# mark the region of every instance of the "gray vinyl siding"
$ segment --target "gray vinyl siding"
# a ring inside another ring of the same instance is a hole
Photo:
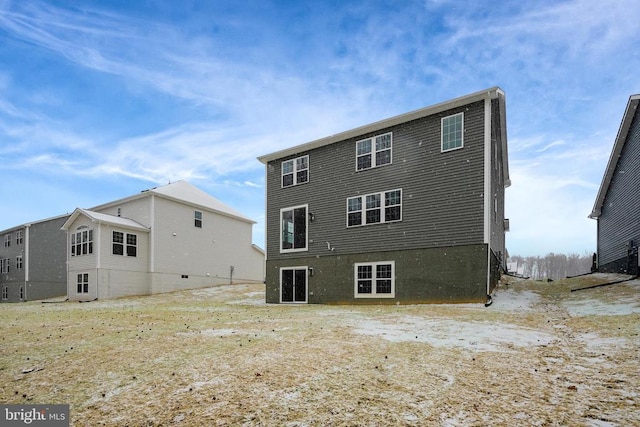
[[[506,258],[504,220],[505,208],[505,189],[504,182],[505,182],[502,158],[507,154],[502,152],[503,148],[502,139],[503,129],[501,129],[501,124],[500,103],[505,102],[502,96],[491,101],[492,114],[491,119],[491,192],[497,203],[497,211],[492,199],[490,209],[490,246],[493,253],[498,258],[497,262],[502,264],[505,268]]]
[[[640,246],[640,114],[636,111],[627,139],[622,150],[602,206],[602,211],[598,221],[598,267],[609,265],[626,264],[628,241],[633,240],[635,247]]]
[[[271,260],[318,256],[328,254],[327,241],[337,254],[349,254],[399,249],[403,250],[484,243],[484,102],[477,102],[463,107],[411,121],[284,158],[269,162],[266,169],[267,191],[267,258]],[[346,200],[350,197],[402,188],[402,221],[347,228]],[[308,223],[308,251],[294,254],[280,254],[280,209],[308,203],[310,213],[314,214],[314,221]],[[393,132],[392,164],[356,172],[356,141],[387,132]],[[464,148],[441,153],[441,118],[464,111]],[[309,154],[309,183],[281,188],[281,161]]]
[[[66,295],[67,285],[66,260],[67,241],[66,234],[61,228],[68,217],[64,216],[41,221],[10,230],[12,238],[11,245],[4,255],[0,253],[1,258],[10,258],[11,269],[9,273],[0,275],[0,289],[5,285],[8,289],[8,299],[4,302],[15,302],[20,301],[20,286],[24,289],[24,301],[30,301]],[[23,243],[19,245],[16,242],[16,233],[19,229],[23,231]],[[20,254],[23,258],[23,267],[20,271],[16,267],[16,258]],[[0,236],[3,242],[5,231]]]

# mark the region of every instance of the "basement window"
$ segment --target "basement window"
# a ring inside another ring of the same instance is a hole
[[[384,262],[364,263],[356,263],[354,266],[354,294],[355,298],[391,298],[395,297],[395,261],[382,261]]]
[[[84,293],[88,293],[89,281],[89,277],[88,273],[80,273],[78,274],[77,275],[77,293],[79,294]]]

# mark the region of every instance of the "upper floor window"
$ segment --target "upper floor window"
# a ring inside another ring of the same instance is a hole
[[[393,222],[402,220],[402,189],[395,190],[359,196],[347,199],[347,226],[351,227],[379,223]]]
[[[85,255],[93,253],[93,231],[86,226],[79,226],[75,234],[74,232],[71,236],[71,256],[78,256]]]
[[[386,262],[363,263],[358,263],[354,264],[355,298],[391,298],[395,296],[395,265],[394,261],[384,261]]]
[[[16,259],[16,268],[18,271],[22,270],[23,266],[23,257],[21,256],[17,256]]]
[[[282,187],[286,187],[309,182],[309,155],[304,156],[282,162],[281,168],[282,172]]]
[[[387,133],[362,140],[356,142],[356,166],[357,170],[361,170],[384,165],[392,163],[392,132]]]
[[[200,211],[194,211],[194,226],[198,228],[202,228],[202,221],[203,223],[202,212]]]
[[[290,252],[307,250],[307,226],[308,216],[307,214],[308,206],[306,205],[289,208],[285,208],[281,210],[281,252]]]
[[[16,233],[16,241],[17,245],[21,245],[23,242],[23,230],[18,230]]]
[[[10,259],[8,258],[4,259],[0,259],[0,273],[9,273],[10,271]]]
[[[4,247],[10,247],[11,239],[11,234],[5,234],[4,237]]]
[[[133,234],[126,233],[126,246],[125,243],[125,233],[116,231],[113,231],[112,240],[113,240],[112,247],[112,253],[115,255],[124,255],[133,257],[137,257],[137,235]],[[126,247],[126,253],[125,250],[125,245]]]
[[[463,137],[463,129],[464,113],[458,113],[453,115],[445,117],[441,119],[441,151],[447,151],[462,148],[464,144]]]

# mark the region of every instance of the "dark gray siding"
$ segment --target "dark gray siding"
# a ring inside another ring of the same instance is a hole
[[[502,160],[506,153],[503,153],[503,145],[502,136],[506,129],[502,129],[501,116],[501,108],[504,112],[504,97],[502,96],[491,101],[492,114],[491,119],[491,191],[493,200],[490,207],[490,244],[491,250],[497,259],[496,261],[501,267],[506,267],[506,259],[505,236],[504,224],[505,202],[505,173]]]
[[[27,284],[27,300],[35,300],[67,295],[67,268],[66,264],[67,244],[67,236],[65,231],[61,230],[62,226],[69,217],[67,216],[36,223],[30,226],[29,267],[29,280]]]
[[[640,246],[640,114],[637,110],[633,121],[602,205],[602,211],[598,221],[598,264],[600,270],[607,270],[606,265],[612,266],[608,270],[620,270],[620,266],[626,266],[628,241],[633,240],[635,247]]]
[[[35,300],[66,295],[67,277],[66,260],[67,246],[66,232],[60,229],[68,217],[66,216],[38,222],[18,228],[23,231],[23,242],[20,246],[16,244],[15,239],[17,229],[12,230],[12,244],[6,256],[0,251],[0,257],[10,257],[11,269],[9,274],[0,274],[0,290],[5,285],[8,290],[8,299],[4,302],[16,302],[22,300]],[[23,258],[23,270],[17,270],[14,259],[21,254]],[[20,287],[24,290],[24,299],[20,298]],[[3,249],[7,252],[7,248]]]
[[[26,234],[25,227],[18,227],[13,229],[4,231],[0,234],[0,259],[8,259],[10,269],[8,273],[0,273],[0,292],[4,286],[7,290],[7,298],[2,302],[15,302],[20,301],[20,287],[25,288],[25,271],[24,267],[18,271],[16,264],[16,260],[18,256],[23,256],[23,267],[27,258],[25,252]],[[17,235],[20,230],[23,236],[23,240],[21,244],[17,244]],[[8,247],[4,246],[4,239],[8,234],[10,244]]]
[[[267,259],[272,260],[328,255],[327,241],[339,255],[388,250],[392,248],[404,250],[484,243],[484,102],[478,102],[464,107],[408,122],[382,130],[319,148],[293,156],[309,155],[309,183],[281,189],[281,162],[292,157],[269,162],[267,166]],[[402,222],[347,228],[346,223],[346,201],[348,197],[402,188]],[[282,255],[279,250],[280,228],[280,208],[309,204],[309,211],[316,217],[308,226],[309,252]],[[356,172],[356,140],[393,131],[392,164],[367,170]],[[441,153],[440,145],[440,118],[464,111],[464,149]]]

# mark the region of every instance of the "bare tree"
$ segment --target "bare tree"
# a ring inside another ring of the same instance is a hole
[[[567,255],[563,254],[557,254],[552,252],[543,257],[537,256],[531,256],[525,257],[516,255],[508,257],[508,262],[518,266],[518,270],[522,275],[538,280],[556,280],[567,277],[591,272],[592,254],[586,252],[582,255],[572,253]]]

